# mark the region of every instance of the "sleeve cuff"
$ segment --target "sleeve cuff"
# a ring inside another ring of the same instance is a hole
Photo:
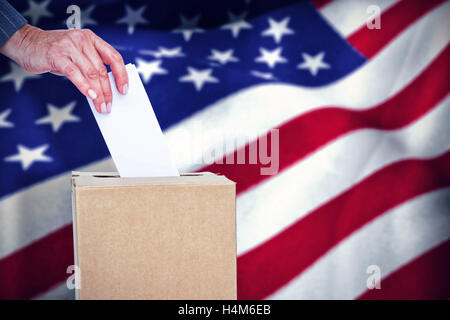
[[[4,44],[17,30],[27,23],[27,20],[16,10],[5,0],[0,0],[0,46]]]

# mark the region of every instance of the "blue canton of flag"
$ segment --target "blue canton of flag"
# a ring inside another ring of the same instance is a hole
[[[344,76],[362,64],[366,60],[335,32],[323,19],[309,2],[282,1],[278,3],[234,1],[198,5],[195,1],[190,7],[172,1],[171,6],[135,2],[130,4],[120,1],[99,1],[95,5],[87,1],[78,1],[82,11],[82,27],[91,29],[122,53],[125,63],[132,62],[136,64],[163,130],[218,100],[247,87],[269,82],[317,86],[327,84]],[[53,75],[31,75],[2,56],[0,67],[0,90],[2,98],[0,117],[1,136],[0,197],[52,176],[108,156],[108,152],[86,102],[69,81]],[[31,22],[45,29],[65,28],[66,7],[72,1],[45,1],[27,10],[34,1],[19,1],[14,5]]]

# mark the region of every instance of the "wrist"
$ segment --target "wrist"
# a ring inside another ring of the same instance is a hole
[[[29,47],[32,42],[36,37],[38,33],[42,31],[42,30],[29,24],[25,24],[12,35],[0,48],[0,53],[15,61],[17,63],[22,66],[23,64],[22,58],[25,52],[27,52]]]

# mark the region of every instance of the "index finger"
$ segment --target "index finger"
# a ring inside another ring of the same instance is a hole
[[[99,37],[93,33],[94,39],[94,45],[96,49],[100,55],[104,63],[110,66],[115,79],[115,81],[118,91],[123,94],[127,94],[128,90],[128,77],[126,69],[124,63],[123,59],[119,52],[106,42]]]

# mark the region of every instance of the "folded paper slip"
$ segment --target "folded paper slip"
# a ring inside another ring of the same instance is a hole
[[[78,299],[236,299],[236,230],[235,207],[235,183],[222,176],[206,173],[185,174],[177,177],[121,178],[115,173],[88,173],[72,172],[72,190],[74,229],[75,263],[79,268],[81,286],[76,295]]]

